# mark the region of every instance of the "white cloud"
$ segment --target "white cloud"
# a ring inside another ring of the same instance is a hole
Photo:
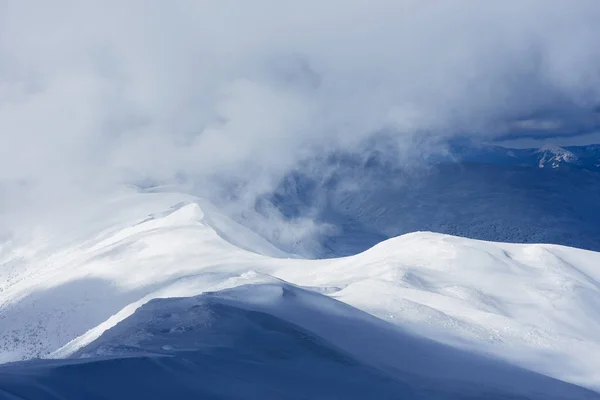
[[[305,156],[334,148],[355,149],[378,131],[394,132],[397,149],[409,149],[425,133],[438,137],[467,133],[492,138],[497,134],[505,135],[513,121],[549,118],[541,114],[561,108],[561,127],[579,123],[569,118],[569,111],[591,108],[600,103],[599,2],[592,0],[564,2],[541,0],[492,2],[466,1],[307,0],[299,2],[266,0],[244,1],[80,1],[27,2],[0,0],[0,184],[4,193],[3,210],[5,216],[24,210],[66,208],[66,199],[96,196],[133,179],[167,182],[187,176],[204,183],[214,176],[249,181],[247,196],[269,189],[278,178]]]

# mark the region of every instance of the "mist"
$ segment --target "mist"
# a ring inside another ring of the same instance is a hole
[[[0,2],[0,212],[4,231],[74,216],[78,211],[127,185],[173,185],[196,193],[221,198],[229,209],[247,209],[258,197],[273,190],[285,175],[300,168],[317,176],[330,173],[311,166],[311,160],[341,151],[359,155],[370,151],[382,136],[381,150],[391,160],[406,165],[445,149],[444,143],[455,136],[486,140],[582,135],[600,127],[597,109],[600,102],[600,2],[589,0],[565,2],[541,0],[495,2],[347,0],[284,2],[272,0],[240,1],[79,1],[28,2],[5,0]],[[287,227],[292,237],[323,228],[304,218]],[[269,217],[277,223],[283,219],[275,213]]]

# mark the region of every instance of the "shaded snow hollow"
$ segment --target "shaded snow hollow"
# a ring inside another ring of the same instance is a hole
[[[412,233],[383,242],[363,253],[351,257],[323,260],[304,260],[287,255],[257,235],[218,213],[214,207],[194,197],[173,193],[131,193],[112,201],[85,220],[85,230],[23,244],[4,245],[0,270],[0,362],[38,358],[70,358],[65,360],[16,363],[0,368],[0,395],[29,392],[33,398],[40,395],[33,388],[52,388],[55,392],[81,396],[95,386],[105,398],[132,395],[125,390],[110,393],[100,379],[123,379],[122,374],[131,374],[131,384],[145,376],[181,389],[181,396],[196,394],[233,397],[281,396],[287,386],[274,383],[278,379],[297,392],[286,397],[331,397],[331,393],[359,398],[376,386],[381,397],[403,395],[428,398],[448,398],[461,395],[520,395],[533,398],[596,398],[595,394],[553,379],[600,390],[600,262],[600,253],[552,245],[522,245],[486,242],[424,232]],[[183,380],[191,373],[205,375],[202,385]],[[256,384],[240,383],[253,370]],[[149,385],[147,395],[159,396],[160,388]],[[90,384],[70,387],[75,376]],[[320,381],[317,371],[330,377],[329,384]],[[132,370],[136,368],[147,372],[138,377]]]

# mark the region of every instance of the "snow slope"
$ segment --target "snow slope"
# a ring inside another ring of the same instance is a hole
[[[229,398],[353,399],[376,398],[446,399],[485,398],[507,399],[522,398],[557,399],[598,399],[598,394],[494,360],[481,357],[411,335],[366,313],[314,291],[300,288],[264,276],[260,282],[193,297],[154,300],[141,307],[134,314],[103,334],[99,339],[75,353],[77,359],[10,365],[0,369],[0,393],[30,398]]]
[[[210,309],[221,305],[265,314],[283,324],[294,324],[294,332],[299,330],[356,361],[365,386],[383,373],[393,380],[381,393],[399,390],[398,382],[414,382],[407,390],[424,385],[427,377],[472,385],[486,377],[482,386],[506,392],[529,387],[528,397],[551,385],[538,375],[527,375],[522,369],[599,391],[600,387],[600,272],[600,253],[552,245],[522,245],[485,242],[432,233],[419,232],[390,239],[356,256],[325,260],[303,260],[286,255],[255,234],[218,213],[216,209],[202,200],[178,193],[130,193],[108,202],[91,213],[84,232],[70,232],[29,244],[5,244],[0,271],[0,360],[7,362],[37,357],[122,356],[133,348],[135,353],[174,352],[178,341],[154,347],[153,337],[143,338],[164,312],[161,307],[187,307],[197,301]],[[20,381],[6,376],[38,378],[51,370],[72,371],[59,366],[76,361],[48,361],[42,364],[10,366],[0,369],[0,386]],[[198,297],[171,301],[139,307],[155,298]],[[342,383],[345,372],[332,367],[332,372]],[[353,321],[352,326],[344,326],[339,319]],[[408,349],[420,349],[409,358]],[[447,390],[460,390],[448,383]],[[590,392],[576,392],[585,398]],[[531,387],[517,382],[532,382]]]

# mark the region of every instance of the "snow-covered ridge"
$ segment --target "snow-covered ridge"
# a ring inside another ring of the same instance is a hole
[[[410,334],[397,327],[312,289],[302,288],[263,276],[262,283],[254,283],[191,297],[152,300],[141,307],[134,314],[103,334],[100,338],[74,354],[74,358],[0,366],[0,397],[26,394],[27,398],[47,398],[49,393],[57,398],[82,398],[91,393],[98,398],[221,398],[262,399],[266,397],[291,399],[328,398],[362,399],[367,398],[453,399],[476,398],[513,399],[599,399],[599,394],[489,358]]]
[[[544,152],[548,152],[552,153],[556,155],[567,155],[573,154],[573,153],[557,145],[551,144],[545,144],[539,148],[537,152],[540,153]]]
[[[351,306],[391,330],[398,329],[464,351],[492,356],[537,373],[596,389],[600,388],[600,300],[600,253],[552,245],[521,245],[485,242],[425,232],[419,232],[387,240],[359,255],[331,260],[302,260],[286,255],[261,238],[220,214],[209,204],[189,196],[170,193],[130,194],[106,204],[104,212],[97,212],[89,223],[97,227],[96,233],[49,253],[28,249],[26,258],[13,258],[5,254],[0,271],[0,360],[5,362],[34,357],[88,355],[106,341],[110,332],[133,315],[140,306],[155,298],[188,297],[242,287],[270,288],[276,292],[288,287],[310,294],[301,298],[325,312],[339,315],[338,307]],[[321,337],[326,333],[314,332],[315,325],[305,325],[283,307],[273,306],[275,297],[261,289],[240,292],[237,288],[230,294],[246,305],[251,304],[284,320],[298,324]],[[116,226],[107,218],[115,212],[121,216]],[[344,332],[327,332],[328,340],[333,341]],[[362,342],[366,352],[373,344]],[[352,352],[354,348],[349,344],[344,350]]]

